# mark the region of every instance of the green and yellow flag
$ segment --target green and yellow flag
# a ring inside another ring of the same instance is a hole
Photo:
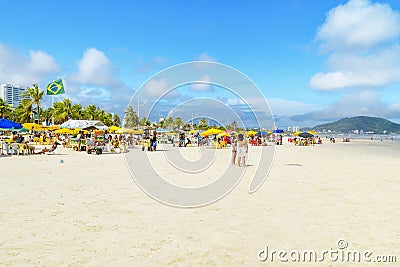
[[[48,83],[47,90],[47,95],[56,95],[63,94],[65,93],[63,83],[61,79],[54,81],[49,84]]]

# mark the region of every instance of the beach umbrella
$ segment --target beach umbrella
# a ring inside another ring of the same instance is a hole
[[[303,132],[298,135],[299,136],[304,138],[308,138],[313,137],[313,135],[307,132]]]
[[[170,130],[161,128],[157,128],[156,131],[158,133],[166,133],[170,132]]]
[[[205,132],[209,131],[208,132],[212,135],[222,133],[223,131],[219,129],[213,128],[210,129]]]
[[[318,134],[317,133],[316,131],[310,131],[307,133],[314,135]]]
[[[5,129],[20,129],[24,127],[20,124],[9,120],[4,118],[0,119],[0,128]]]
[[[299,136],[299,134],[303,133],[299,131],[296,132],[292,135],[297,136]]]
[[[52,125],[50,126],[45,126],[46,129],[49,130],[53,131],[56,130],[60,129],[60,126],[58,125]]]
[[[217,137],[222,137],[227,136],[230,134],[226,132],[221,132],[223,133],[218,134]]]
[[[41,125],[34,123],[23,123],[22,126],[27,129],[30,130],[40,127]]]
[[[121,130],[121,128],[117,126],[110,126],[109,129],[110,132],[113,132]]]
[[[284,131],[280,129],[277,129],[272,132],[274,133],[283,133]]]
[[[203,132],[200,134],[202,137],[211,135],[215,135],[223,132],[224,131],[215,128],[211,128],[209,129],[204,132]]]
[[[55,133],[62,134],[72,134],[72,130],[67,128],[63,128],[61,129],[55,130]]]
[[[15,129],[15,131],[20,132],[28,132],[29,130],[25,128],[21,128],[19,129]],[[14,130],[14,129],[13,128],[13,130]]]
[[[250,136],[253,136],[257,134],[258,133],[252,130],[251,130],[246,133]]]

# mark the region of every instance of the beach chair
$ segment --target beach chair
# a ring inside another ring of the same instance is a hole
[[[213,147],[216,149],[220,148],[219,147],[219,143],[216,141],[213,142]]]
[[[18,143],[18,154],[20,154],[27,155],[29,151],[29,149],[27,145],[23,143]]]
[[[6,142],[2,142],[1,145],[1,151],[3,155],[5,151],[5,155],[8,155],[10,152],[9,144]]]
[[[11,146],[11,155],[19,155],[20,150],[19,149],[19,144],[17,143],[12,143]]]

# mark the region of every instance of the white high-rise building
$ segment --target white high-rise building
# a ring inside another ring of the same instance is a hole
[[[1,84],[0,87],[0,98],[1,98],[8,104],[12,105],[13,108],[16,108],[21,102],[24,97],[21,96],[22,93],[26,91],[26,88],[18,86],[14,86],[10,84]]]

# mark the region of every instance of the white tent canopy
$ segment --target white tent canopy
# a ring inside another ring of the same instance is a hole
[[[60,128],[69,128],[71,129],[76,128],[84,130],[84,129],[93,128],[93,127],[100,130],[108,130],[108,128],[103,122],[96,120],[73,120],[71,119],[67,121],[60,125]]]

